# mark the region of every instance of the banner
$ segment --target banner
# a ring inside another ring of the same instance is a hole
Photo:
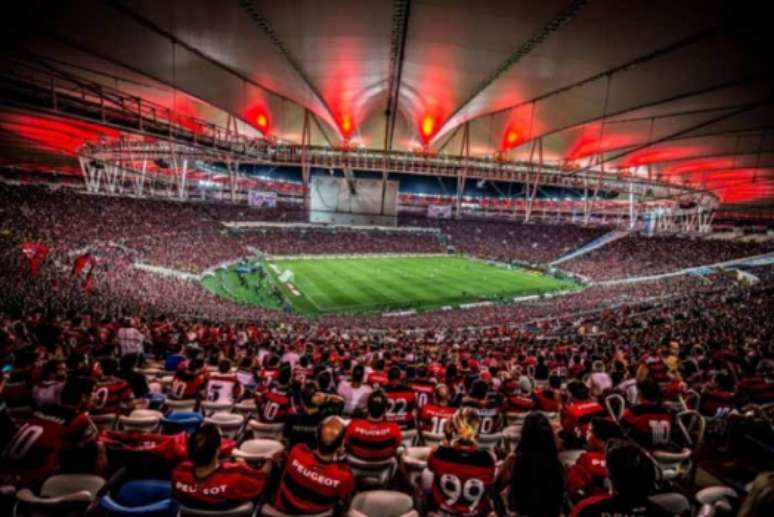
[[[452,205],[429,205],[427,214],[429,218],[444,219],[450,219],[452,216]]]
[[[277,201],[277,196],[276,192],[259,191],[255,190],[248,190],[248,205],[253,207],[262,208],[272,208],[276,207]]]
[[[30,241],[26,241],[21,244],[21,250],[29,262],[31,275],[35,275],[42,265],[49,252],[49,248],[42,244]]]

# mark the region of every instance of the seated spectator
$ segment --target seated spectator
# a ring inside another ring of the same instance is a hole
[[[344,444],[345,426],[341,419],[333,415],[325,419],[316,429],[315,448],[303,443],[294,446],[289,453],[273,506],[282,512],[295,515],[305,515],[323,513],[334,509],[339,510],[346,508],[354,488],[354,477],[348,465],[336,459]]]
[[[415,397],[417,410],[419,410],[432,399],[434,388],[437,384],[437,383],[430,380],[427,368],[423,366],[416,369],[416,377],[409,382],[409,386],[415,393]]]
[[[266,461],[260,470],[252,468],[242,463],[221,462],[218,457],[221,445],[221,437],[219,429],[214,424],[205,424],[189,437],[187,447],[189,461],[182,462],[172,471],[171,478],[174,499],[189,507],[210,510],[227,510],[249,501],[254,501],[263,495],[266,487],[267,479],[273,465],[272,461]]]
[[[373,390],[369,385],[364,383],[365,373],[365,367],[361,364],[357,364],[352,369],[351,380],[343,380],[338,384],[337,392],[344,400],[343,414],[349,416],[364,412],[366,408],[368,397]]]
[[[464,398],[462,402],[462,407],[468,407],[473,409],[478,415],[480,423],[479,435],[485,435],[496,434],[502,429],[504,418],[501,409],[501,404],[489,397],[488,396],[489,385],[483,380],[479,379],[474,382],[471,388],[469,396]]]
[[[396,451],[402,440],[401,430],[396,422],[387,421],[385,417],[388,401],[383,391],[377,390],[369,395],[367,403],[367,419],[353,419],[348,426],[345,437],[345,449],[349,455],[359,460],[376,462],[395,457]]]
[[[589,497],[577,504],[571,513],[571,517],[600,517],[612,515],[620,515],[650,517],[665,517],[672,514],[651,502],[648,498],[654,488],[656,477],[656,466],[647,454],[637,445],[621,440],[611,440],[608,444],[606,450],[606,463],[612,488],[612,494],[601,494]]]
[[[710,418],[723,415],[740,408],[743,404],[743,398],[737,388],[733,378],[728,372],[719,372],[713,376],[711,383],[704,387],[701,393],[699,410],[702,415]]]
[[[104,358],[99,362],[95,368],[95,375],[97,382],[95,388],[95,395],[90,409],[91,413],[96,415],[111,414],[125,414],[131,411],[134,404],[132,391],[126,381],[116,376],[118,368],[118,362],[112,358]]]
[[[270,383],[265,392],[256,394],[257,417],[259,421],[266,423],[280,423],[285,422],[292,408],[291,399],[290,386],[292,374],[292,370],[290,364],[283,364],[280,368],[278,377]]]
[[[591,419],[597,416],[605,416],[605,409],[597,402],[590,398],[589,390],[581,381],[571,381],[566,388],[570,399],[568,404],[564,405],[560,414],[563,433],[567,447],[574,447],[576,442],[584,440]]]
[[[560,411],[562,403],[561,394],[561,388],[562,380],[560,376],[556,375],[551,375],[548,379],[548,386],[544,388],[535,389],[534,396],[536,403],[536,408],[541,411],[555,413]]]
[[[632,407],[626,409],[620,422],[625,434],[647,450],[668,449],[672,441],[672,430],[674,422],[674,415],[662,405],[663,396],[660,386],[653,379],[647,378],[638,384],[639,403]]]
[[[553,517],[561,514],[565,490],[565,483],[562,466],[559,461],[555,437],[550,423],[542,413],[532,412],[526,417],[522,429],[520,442],[514,455],[510,455],[502,467],[498,487],[508,487],[508,505],[510,510],[522,515]]]
[[[450,406],[451,392],[446,384],[437,384],[434,390],[432,401],[424,405],[420,410],[418,418],[419,429],[420,433],[431,433],[437,435],[442,435],[446,433],[447,427],[457,409]]]
[[[624,438],[617,424],[608,418],[595,417],[591,422],[587,436],[587,444],[588,448],[567,471],[567,479],[568,491],[573,500],[578,500],[588,496],[607,492],[607,481],[608,473],[605,460],[605,448],[608,441],[615,438]]]
[[[207,380],[207,373],[204,367],[204,361],[200,358],[195,358],[185,362],[183,368],[178,370],[175,374],[169,392],[168,397],[176,400],[201,399],[205,389]]]
[[[388,405],[387,416],[388,420],[398,422],[403,431],[415,428],[416,408],[416,404],[415,393],[401,380],[401,369],[397,366],[391,366],[388,371],[388,381],[384,389],[389,400]]]
[[[33,396],[36,407],[42,407],[48,405],[56,405],[60,404],[60,396],[67,374],[66,366],[62,361],[54,360],[50,360],[45,363],[42,370],[42,379],[33,388]]]
[[[774,472],[762,472],[756,477],[748,494],[739,512],[738,517],[766,517],[774,514]]]
[[[35,411],[31,417],[20,426],[13,437],[5,446],[0,464],[0,478],[5,478],[5,483],[21,486],[42,482],[58,467],[67,472],[95,469],[98,458],[98,450],[96,446],[97,430],[87,412],[94,389],[94,380],[83,377],[70,377],[66,382],[61,393],[61,405],[49,405]]]
[[[146,376],[135,370],[137,359],[131,353],[121,357],[119,365],[119,369],[117,376],[127,382],[135,398],[142,398],[147,396],[150,392]]]
[[[611,377],[605,370],[605,366],[604,362],[600,360],[595,360],[592,365],[592,372],[587,382],[592,398],[599,398],[612,389],[613,385]]]
[[[227,359],[222,359],[218,364],[218,371],[208,376],[207,382],[205,390],[207,400],[211,402],[215,402],[231,404],[235,403],[242,395],[242,387],[235,373],[231,373],[231,362]]]
[[[307,382],[301,388],[299,396],[298,404],[293,412],[289,413],[283,427],[283,437],[288,449],[302,443],[308,444],[312,448],[316,447],[316,441],[318,433],[318,427],[323,418],[320,408],[321,401],[323,397],[319,392],[316,384],[312,382]]]
[[[487,514],[491,507],[489,493],[495,482],[495,459],[489,452],[477,446],[476,439],[481,423],[480,418],[473,408],[463,408],[455,412],[450,430],[449,443],[441,445],[432,450],[428,458],[427,468],[434,475],[429,500],[431,511],[442,512],[447,515],[482,516]]]

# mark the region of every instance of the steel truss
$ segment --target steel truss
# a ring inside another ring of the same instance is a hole
[[[456,178],[458,186],[455,199],[455,212],[458,217],[466,212],[463,194],[466,179],[524,185],[524,207],[517,204],[511,215],[529,222],[537,205],[543,205],[542,219],[547,218],[545,205],[537,195],[541,187],[560,187],[583,192],[581,222],[589,225],[601,215],[609,221],[610,207],[600,207],[602,194],[619,193],[613,210],[616,221],[633,228],[645,214],[656,219],[658,231],[708,231],[718,198],[709,191],[625,173],[605,171],[604,162],[592,162],[569,170],[562,164],[545,162],[541,137],[533,140],[529,161],[505,161],[492,158],[470,156],[468,130],[465,126],[460,152],[458,156],[311,145],[311,114],[305,113],[300,144],[240,134],[231,119],[226,128],[191,117],[185,117],[135,96],[46,67],[26,65],[22,67],[11,67],[0,75],[0,103],[8,108],[83,120],[119,129],[122,135],[118,140],[85,144],[78,153],[87,191],[140,196],[164,196],[185,200],[197,181],[189,176],[194,163],[226,164],[228,199],[235,203],[246,195],[239,164],[258,164],[299,167],[302,172],[305,204],[307,199],[311,167],[347,171],[381,171],[385,180],[390,173]],[[556,208],[557,216],[578,222],[576,203]],[[152,165],[159,160],[169,165],[162,171]]]

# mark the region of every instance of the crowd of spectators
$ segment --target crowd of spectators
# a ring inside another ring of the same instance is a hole
[[[629,235],[562,263],[561,268],[598,280],[605,280],[637,277],[671,272],[690,267],[704,266],[774,251],[774,240],[762,242],[738,242],[726,240],[715,240],[677,236],[665,236],[643,237],[636,235]]]

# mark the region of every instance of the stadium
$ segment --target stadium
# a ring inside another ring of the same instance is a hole
[[[774,88],[768,14],[763,3],[731,1],[497,0],[288,0],[28,1],[7,6],[0,39],[0,515],[26,516],[296,516],[333,517],[632,516],[770,517],[774,512]]]

